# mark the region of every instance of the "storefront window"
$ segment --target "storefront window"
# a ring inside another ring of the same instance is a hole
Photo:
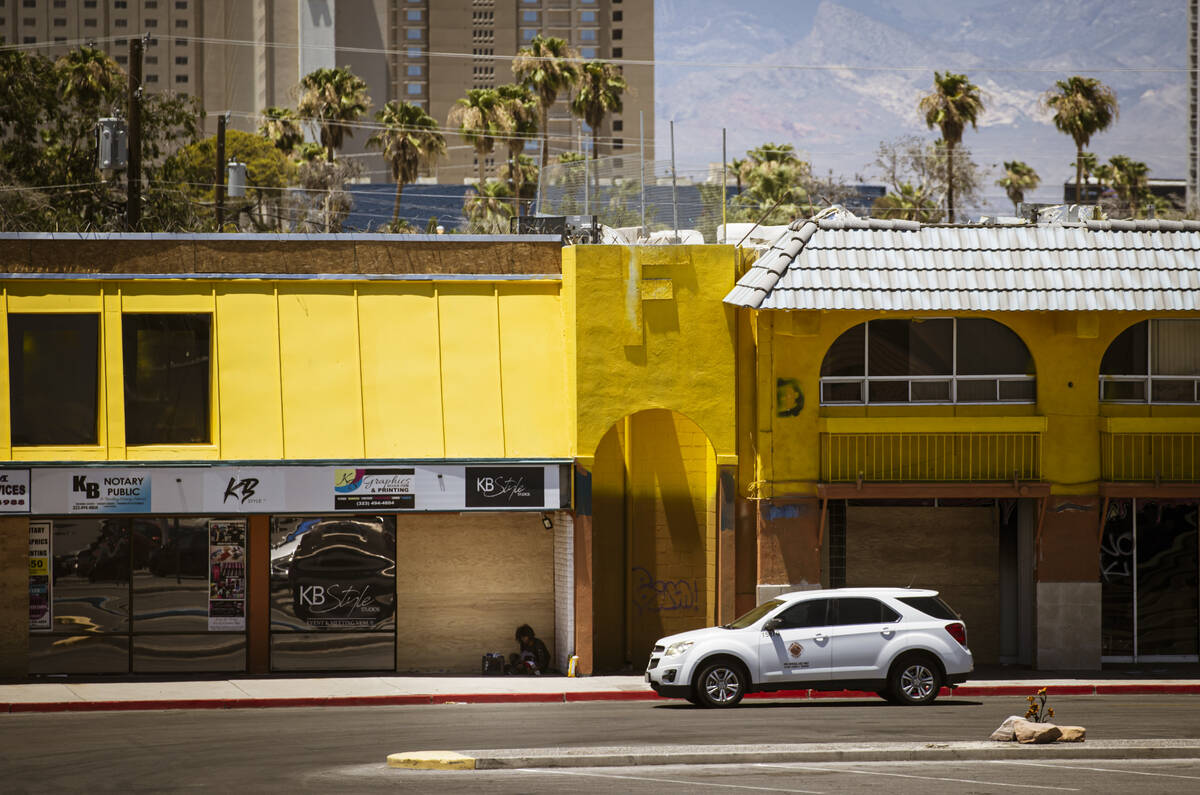
[[[223,672],[245,671],[245,521],[165,517],[113,517],[104,519],[72,518],[32,521],[30,539],[50,537],[50,587],[31,576],[30,673]]]
[[[273,670],[394,670],[396,589],[395,580],[395,518],[373,516],[339,517],[276,517],[272,523],[271,554],[271,665]]]
[[[99,381],[99,316],[95,314],[8,314],[11,431],[13,446],[42,445],[92,445],[98,442],[97,408]]]
[[[1158,501],[1121,499],[1110,501],[1101,548],[1102,618],[1102,656],[1109,661],[1197,660],[1200,623],[1200,547],[1197,530],[1198,505],[1193,502]]]
[[[123,317],[126,441],[129,445],[206,443],[211,439],[209,417],[211,316],[198,314],[127,314]]]

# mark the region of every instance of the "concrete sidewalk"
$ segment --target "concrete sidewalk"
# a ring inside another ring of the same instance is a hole
[[[75,681],[70,679],[0,685],[0,713],[123,710],[216,709],[288,707],[420,705],[455,703],[561,703],[591,701],[659,699],[640,676],[609,675],[572,678],[557,676],[523,677],[429,676],[255,677],[170,681],[152,678]],[[1037,672],[1006,672],[996,675],[985,672],[953,690],[953,697],[1026,696],[1046,686],[1050,695],[1172,694],[1200,694],[1200,676],[1161,677],[1111,673],[1038,676]],[[748,695],[752,699],[878,698],[877,694],[854,691],[825,692],[800,689],[792,691]],[[943,697],[951,696],[951,691],[943,689]]]

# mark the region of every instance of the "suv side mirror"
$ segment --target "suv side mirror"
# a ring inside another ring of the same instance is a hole
[[[775,618],[769,619],[763,626],[764,631],[773,634],[783,625],[782,619],[776,616]]]

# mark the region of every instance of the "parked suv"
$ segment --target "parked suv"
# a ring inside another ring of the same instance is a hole
[[[837,690],[871,690],[893,703],[915,705],[932,703],[943,685],[960,684],[973,669],[973,657],[967,646],[966,627],[960,617],[934,591],[903,588],[850,588],[787,593],[764,603],[729,624],[681,633],[656,641],[646,672],[646,680],[660,696],[684,698],[704,708],[737,706],[745,693],[794,689]]]

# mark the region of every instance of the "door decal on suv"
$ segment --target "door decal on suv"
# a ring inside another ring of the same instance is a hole
[[[798,642],[792,642],[788,648],[790,654],[794,657],[800,657],[803,652],[803,646]]]

